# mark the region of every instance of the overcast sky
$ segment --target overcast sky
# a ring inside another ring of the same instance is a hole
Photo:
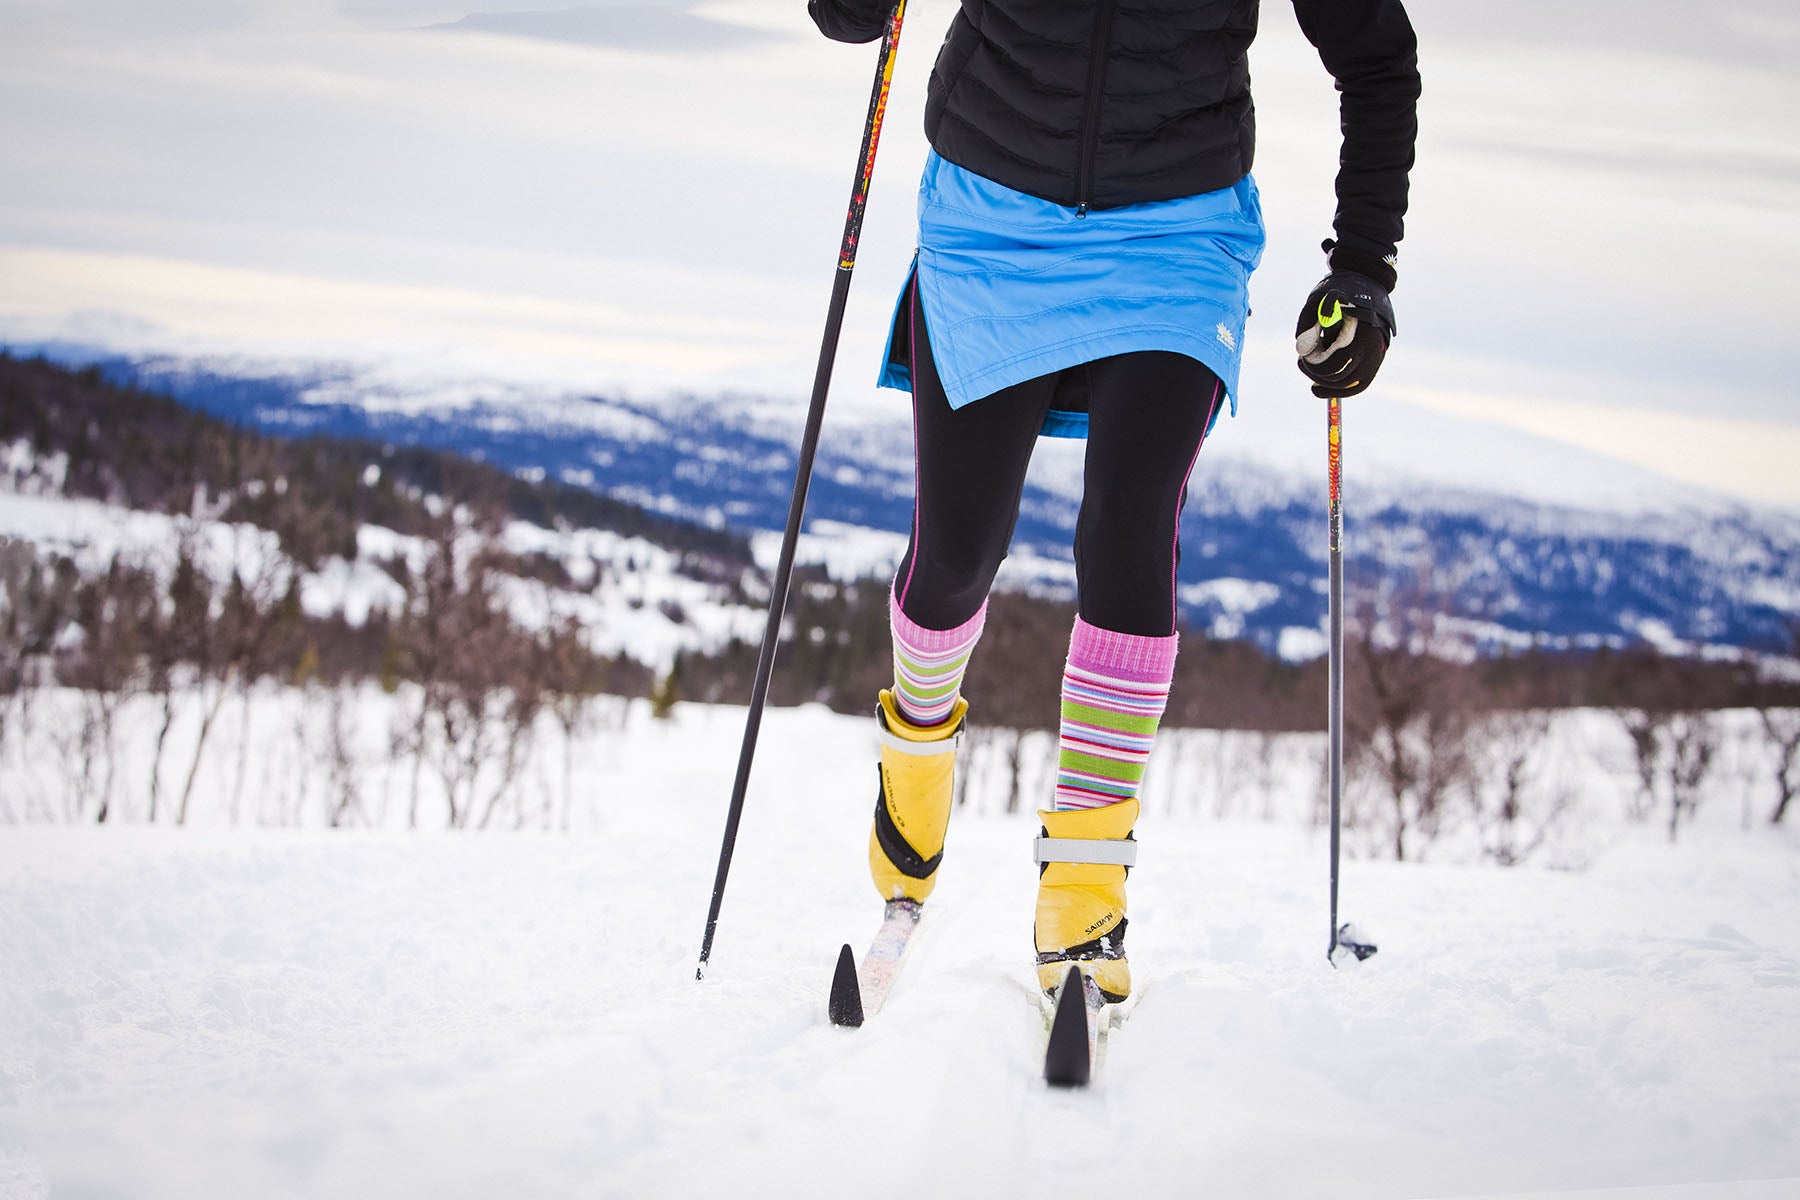
[[[0,0],[0,337],[62,333],[145,348],[359,356],[589,386],[732,388],[805,402],[875,53],[817,38],[799,0],[556,6],[557,0],[83,0]],[[1792,284],[1800,272],[1800,9],[1789,0],[1731,0],[1697,10],[1665,0],[1415,0],[1425,87],[1418,167],[1395,301],[1402,335],[1357,419],[1394,462],[1444,453],[1446,429],[1476,471],[1486,430],[1513,448],[1506,470],[1533,470],[1518,447],[1583,448],[1737,497],[1800,508],[1800,329]],[[1269,0],[1252,62],[1261,133],[1257,170],[1272,240],[1255,292],[1237,441],[1278,458],[1312,454],[1314,414],[1287,348],[1295,310],[1323,269],[1316,243],[1330,232],[1336,97],[1285,3]],[[923,84],[953,3],[913,0],[833,401],[850,413],[904,410],[871,386],[882,327],[910,252]],[[1545,452],[1536,470],[1565,471],[1581,459]]]

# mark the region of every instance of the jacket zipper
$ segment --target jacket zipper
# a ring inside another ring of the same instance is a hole
[[[1093,164],[1099,138],[1099,118],[1103,95],[1104,76],[1109,47],[1112,0],[1099,0],[1096,4],[1094,35],[1089,66],[1077,185],[1077,218],[1085,218],[1090,206]]]

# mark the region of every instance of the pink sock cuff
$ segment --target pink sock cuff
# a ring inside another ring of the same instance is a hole
[[[1132,682],[1166,684],[1172,680],[1180,635],[1156,637],[1133,635],[1110,631],[1088,623],[1077,616],[1072,633],[1068,661],[1077,668]]]
[[[988,606],[985,600],[973,616],[953,629],[943,631],[931,630],[917,624],[906,616],[895,593],[890,592],[890,615],[892,631],[898,641],[913,651],[923,654],[941,654],[965,648],[973,644],[982,631]]]

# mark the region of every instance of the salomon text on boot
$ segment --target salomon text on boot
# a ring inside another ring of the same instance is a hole
[[[1035,939],[1039,985],[1049,994],[1061,984],[1071,962],[1093,978],[1107,1001],[1118,1004],[1130,994],[1131,982],[1124,946],[1126,924],[1125,882],[1128,869],[1135,861],[1136,845],[1131,833],[1141,806],[1133,799],[1097,808],[1038,812],[1044,828],[1036,843],[1036,857],[1041,866],[1035,921]]]

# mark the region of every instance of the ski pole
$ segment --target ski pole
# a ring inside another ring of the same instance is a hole
[[[906,0],[899,0],[890,15],[883,36],[819,358],[798,460],[787,522],[772,588],[769,611],[752,690],[749,709],[695,979],[702,979],[711,953],[749,781],[751,766],[777,649],[799,533],[850,284],[881,129],[891,85]]]
[[[1341,806],[1343,765],[1344,671],[1343,566],[1341,542],[1342,515],[1341,496],[1342,458],[1341,398],[1328,398],[1329,548],[1328,625],[1329,629],[1328,776],[1330,819],[1330,938],[1327,960],[1336,966],[1336,953],[1340,946],[1352,952],[1360,962],[1376,952],[1376,945],[1358,940],[1348,924],[1339,926],[1338,915]]]

